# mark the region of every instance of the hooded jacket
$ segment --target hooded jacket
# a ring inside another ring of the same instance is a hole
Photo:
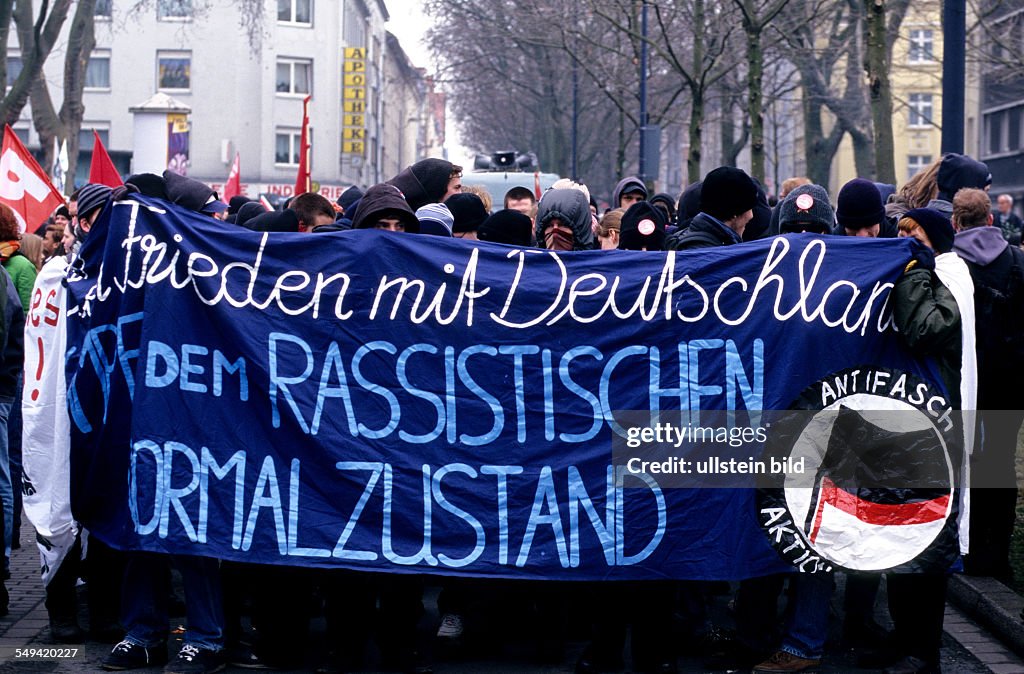
[[[382,183],[369,188],[361,199],[352,221],[352,229],[372,228],[386,210],[390,216],[399,218],[403,223],[407,232],[419,233],[419,222],[402,192],[394,185],[387,183]]]
[[[689,250],[730,245],[741,243],[739,236],[734,232],[711,218],[708,214],[701,212],[692,219],[688,228],[677,232],[666,239],[664,249],[669,250]]]
[[[594,241],[588,197],[581,191],[574,189],[553,189],[544,194],[538,206],[535,229],[535,236],[540,246],[544,246],[544,229],[555,216],[571,227],[574,235],[573,250],[589,250],[594,248]]]
[[[984,189],[992,181],[991,174],[987,165],[968,156],[954,153],[949,153],[943,156],[936,179],[939,188],[938,199],[951,202],[959,189],[966,188]]]
[[[386,182],[400,189],[409,207],[413,212],[428,203],[441,203],[447,191],[453,167],[452,163],[445,160],[434,158],[429,158],[420,161],[408,167]]]
[[[267,212],[266,208],[259,202],[249,202],[242,205],[235,217],[235,225],[252,229],[251,221]]]
[[[954,407],[960,410],[960,375],[962,343],[960,310],[952,293],[940,280],[932,269],[914,268],[902,275],[892,290],[893,304],[893,318],[899,332],[909,347],[919,355],[935,358]]]
[[[629,176],[619,181],[616,186],[613,192],[611,204],[611,209],[620,208],[620,197],[625,193],[632,191],[642,191],[645,200],[647,199],[648,193],[647,189],[643,182],[636,176]]]
[[[663,211],[649,202],[642,201],[631,205],[622,217],[620,228],[620,237],[617,248],[627,250],[661,250],[666,236],[666,218]],[[645,223],[644,228],[640,227],[640,223]]]
[[[255,231],[266,232],[299,232],[299,221],[295,212],[291,209],[285,209],[282,211],[265,211],[247,220],[245,226]]]
[[[1024,374],[1024,252],[1006,242],[997,226],[978,226],[957,233],[954,239],[954,251],[966,262],[975,286],[975,302],[978,368],[978,409],[1018,409],[1024,407],[1024,394],[1018,385]]]

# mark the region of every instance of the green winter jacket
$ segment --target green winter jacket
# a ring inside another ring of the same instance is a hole
[[[11,277],[22,303],[24,312],[28,315],[32,291],[38,271],[34,265],[26,256],[19,254],[14,254],[3,265]]]
[[[905,273],[897,282],[893,291],[893,308],[895,324],[906,343],[919,356],[929,356],[935,358],[940,368],[940,372],[954,408],[960,410],[960,375],[962,348],[961,318],[958,306],[953,295],[931,270],[916,267]]]

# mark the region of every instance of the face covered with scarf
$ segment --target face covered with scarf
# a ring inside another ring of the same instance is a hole
[[[574,236],[572,228],[559,218],[555,217],[550,220],[544,230],[544,235],[545,247],[550,250],[567,251],[572,251],[574,246]]]

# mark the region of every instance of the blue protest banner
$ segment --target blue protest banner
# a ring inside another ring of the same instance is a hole
[[[75,516],[97,536],[116,547],[259,562],[498,577],[569,579],[740,578],[800,568],[810,571],[857,564],[823,554],[811,539],[846,545],[828,514],[851,506],[819,479],[822,502],[797,513],[758,500],[753,489],[674,488],[663,484],[656,470],[632,471],[612,464],[613,437],[637,439],[652,429],[625,427],[616,410],[687,412],[785,410],[812,394],[827,408],[855,395],[885,396],[937,420],[944,397],[934,366],[913,359],[893,332],[888,294],[915,246],[909,240],[869,241],[800,235],[693,253],[589,252],[563,254],[424,236],[361,231],[317,235],[250,233],[148,198],[113,202],[92,230],[68,289],[68,396],[72,427],[72,500]],[[749,436],[724,434],[726,471],[742,472],[759,461],[771,429],[754,419]],[[916,546],[889,566],[912,561],[927,549],[946,556],[955,527],[955,498],[947,498]]]

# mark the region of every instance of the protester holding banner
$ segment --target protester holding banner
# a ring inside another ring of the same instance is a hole
[[[702,182],[699,194],[700,212],[691,220],[686,228],[676,232],[665,240],[665,250],[690,250],[730,245],[741,243],[746,224],[753,218],[753,210],[758,200],[758,186],[742,169],[730,167],[719,167],[708,173]]]
[[[991,576],[1001,580],[1011,579],[1010,550],[1016,512],[1017,494],[1016,472],[1017,438],[1024,415],[1024,395],[1019,385],[1024,376],[1024,252],[1007,242],[993,222],[990,197],[983,189],[962,188],[953,197],[953,222],[958,231],[953,248],[968,264],[975,287],[975,308],[977,313],[979,438],[971,463],[971,483],[980,487],[971,491],[970,550],[964,561],[965,570],[968,574]]]
[[[78,523],[71,519],[68,498],[96,541],[135,551],[125,576],[124,636],[104,665],[110,669],[141,667],[167,660],[166,582],[169,561],[182,567],[190,624],[173,671],[211,671],[222,666],[224,618],[217,561],[324,567],[307,576],[307,569],[276,568],[254,584],[272,583],[278,618],[292,628],[272,633],[279,649],[300,644],[307,629],[308,577],[324,588],[334,665],[356,667],[378,612],[380,648],[408,670],[430,663],[416,636],[425,574],[469,576],[450,585],[474,589],[482,578],[542,581],[522,593],[541,609],[534,614],[557,637],[565,581],[593,581],[598,608],[587,615],[607,627],[592,644],[620,656],[625,620],[633,621],[637,668],[672,671],[676,654],[667,635],[674,580],[684,580],[699,605],[688,617],[697,629],[709,627],[705,584],[779,575],[796,567],[794,613],[779,652],[819,664],[833,570],[871,534],[829,550],[809,528],[785,528],[786,521],[815,521],[787,505],[763,504],[746,484],[742,489],[668,489],[665,476],[639,470],[624,489],[615,472],[624,467],[608,457],[608,444],[653,428],[650,419],[627,429],[615,409],[728,412],[794,408],[815,385],[819,403],[838,381],[883,386],[886,374],[854,368],[877,360],[911,372],[926,388],[938,377],[924,358],[935,351],[948,389],[970,385],[963,269],[909,241],[850,241],[817,235],[831,226],[827,197],[813,187],[797,191],[783,205],[785,230],[795,234],[739,246],[757,189],[742,170],[711,171],[703,183],[701,212],[674,247],[699,254],[561,254],[593,248],[589,200],[581,189],[551,189],[540,201],[535,232],[548,251],[517,250],[375,231],[416,233],[420,226],[403,191],[389,183],[370,187],[352,216],[358,233],[326,234],[344,246],[315,247],[270,225],[256,232],[218,226],[201,211],[217,198],[197,185],[175,183],[196,207],[185,210],[167,198],[171,180],[140,176],[111,201],[110,189],[88,184],[79,195],[81,235],[92,232],[68,281],[48,266],[38,287],[57,306],[45,347],[48,354],[65,354],[63,320],[75,355],[68,360],[68,387],[61,356],[25,388],[33,435],[53,426],[49,446],[35,446],[26,481],[39,490],[26,504],[58,570],[73,575]],[[916,661],[896,672],[927,671],[936,658],[930,597],[926,630],[907,631],[905,586],[914,583],[941,596],[942,574],[925,574],[892,584],[897,628]],[[623,219],[620,247],[653,251],[667,232],[660,209],[635,204]],[[436,162],[402,173],[422,199],[451,185],[453,166]],[[946,253],[953,238],[926,213],[911,218],[938,253]],[[263,633],[274,630],[272,601],[254,609]],[[299,231],[297,208],[266,219]],[[891,286],[902,337],[888,325]],[[792,662],[762,663],[760,671],[795,671]],[[39,516],[48,497],[62,521]],[[323,217],[322,203],[312,199],[311,222]],[[39,399],[49,405],[49,419],[32,405]],[[740,454],[768,441],[740,442]],[[459,601],[443,602],[441,610],[460,611]]]
[[[789,600],[781,642],[770,656],[749,663],[757,674],[810,671],[821,665],[829,626],[830,602],[834,587],[834,573],[819,572],[788,574],[790,587]],[[740,630],[740,639],[752,655],[777,647],[772,641],[777,620],[777,604],[786,576],[774,575],[742,580],[736,601],[737,624]],[[778,224],[781,233],[810,233],[818,235],[830,234],[835,224],[835,215],[826,189],[815,184],[804,184],[793,189],[780,205]]]
[[[594,235],[591,225],[592,217],[589,206],[589,193],[573,187],[552,188],[545,193],[538,204],[535,226],[535,237],[539,246],[557,251],[588,250],[594,248]]]
[[[900,235],[913,237],[921,243],[893,291],[894,320],[901,336],[916,354],[936,358],[953,409],[964,410],[962,431],[965,453],[968,457],[974,434],[972,411],[976,408],[977,382],[977,364],[975,352],[974,288],[968,267],[953,250],[954,230],[950,221],[938,211],[927,208],[909,210],[899,222]],[[926,674],[938,671],[946,595],[947,569],[938,568],[917,574],[893,573],[888,575],[889,606],[896,633],[896,644],[904,658],[887,669],[885,674]],[[960,552],[965,554],[964,536],[965,522],[961,530]],[[924,490],[921,498],[930,498],[928,491]]]

